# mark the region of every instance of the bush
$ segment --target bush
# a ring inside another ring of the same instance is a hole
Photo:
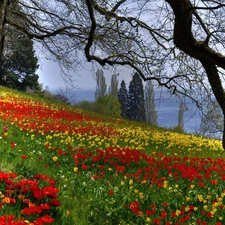
[[[118,118],[121,115],[120,104],[112,95],[107,95],[103,97],[99,97],[97,101],[96,102],[82,101],[76,104],[75,103],[75,107],[83,109],[89,111],[97,113],[103,115],[110,116]]]

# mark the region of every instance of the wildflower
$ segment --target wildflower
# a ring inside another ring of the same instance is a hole
[[[4,197],[6,198],[2,199],[2,203],[5,203],[10,204],[10,198],[8,197]]]
[[[151,221],[154,223],[159,225],[161,223],[160,219],[156,218],[155,218]]]
[[[57,155],[56,157],[55,155],[52,159],[54,160],[52,161],[57,161],[58,159]]]
[[[215,185],[218,184],[218,180],[211,180],[211,184]]]
[[[39,199],[37,200],[41,200],[44,196],[41,189],[37,188],[34,192],[33,194],[34,198]]]
[[[15,148],[16,146],[17,145],[13,142],[10,143],[10,144],[12,148]]]
[[[60,201],[56,199],[52,199],[50,202],[50,203],[52,206],[56,206],[57,207],[61,205]]]
[[[47,215],[40,217],[36,220],[34,220],[34,224],[40,224],[49,223],[53,223],[54,221],[54,220],[51,216]]]
[[[114,193],[114,191],[113,190],[109,190],[108,193],[108,195],[113,195]]]
[[[50,197],[51,198],[56,198],[56,194],[59,192],[58,188],[51,186],[45,186],[42,191],[43,191],[43,195],[46,196]]]
[[[74,169],[74,172],[76,172],[78,171],[78,167],[74,167],[73,171]]]
[[[165,207],[169,206],[169,204],[165,202],[163,204],[164,208]]]
[[[203,199],[202,195],[199,195],[197,196],[199,201],[202,202],[203,200]]]
[[[148,217],[147,216],[145,221],[147,222],[150,222],[152,220]]]
[[[165,210],[162,210],[161,214],[161,218],[164,219],[166,217],[167,213]]]
[[[181,212],[180,210],[176,210],[175,214],[177,215],[175,216],[179,216]]]
[[[163,187],[166,188],[167,188],[168,182],[169,181],[164,181],[163,183]]]
[[[129,181],[130,186],[131,185],[133,184],[133,180],[131,178]]]
[[[198,182],[198,186],[200,187],[204,187],[206,184],[203,182]]]
[[[21,158],[22,159],[26,159],[28,157],[26,155],[22,155]]]
[[[140,205],[138,204],[141,204],[137,201],[132,202],[130,204],[130,208],[133,212],[134,214],[138,214],[138,213],[140,209]]]
[[[86,170],[90,167],[88,166],[83,163],[81,167],[83,171],[84,170]]]
[[[4,132],[7,132],[9,129],[9,127],[7,126],[5,126],[2,128]]]
[[[144,197],[144,196],[143,192],[140,192],[139,195],[140,199],[143,199]]]
[[[44,210],[49,210],[50,209],[50,205],[46,203],[42,203],[41,205],[40,203],[40,207]]]

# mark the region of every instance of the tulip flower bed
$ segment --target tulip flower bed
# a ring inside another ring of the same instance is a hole
[[[57,198],[58,188],[54,186],[56,182],[45,175],[34,175],[32,179],[22,179],[16,174],[11,172],[9,173],[0,172],[0,187],[1,193],[0,197],[1,201],[0,206],[1,213],[0,214],[0,224],[13,224],[17,225],[34,224],[36,225],[49,224],[54,222],[54,218],[50,216],[56,211],[56,207],[60,206],[60,202]]]
[[[142,124],[94,115],[71,107],[50,102],[0,87],[0,149],[1,153],[0,174],[0,224],[57,224],[61,225],[104,224],[163,224],[167,225],[192,224],[213,224],[220,225],[225,224],[225,161],[220,141],[184,134],[180,134],[166,130],[153,128]]]

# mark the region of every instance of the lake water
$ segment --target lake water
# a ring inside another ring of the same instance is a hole
[[[156,108],[158,115],[158,125],[162,127],[166,127],[170,128],[176,126],[178,123],[179,101],[177,100],[175,96],[171,96],[170,93],[166,92],[161,92],[161,90],[156,90],[155,93],[155,98]],[[201,118],[200,113],[195,104],[190,102],[185,105],[189,108],[188,109],[184,114],[184,128],[186,132],[190,133],[194,133],[198,132],[200,125]],[[83,101],[95,101],[95,90],[85,90],[81,89],[79,90],[75,90],[75,96],[76,102]]]

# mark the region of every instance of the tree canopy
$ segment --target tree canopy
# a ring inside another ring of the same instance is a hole
[[[142,81],[138,73],[136,72],[135,72],[129,85],[128,103],[127,114],[128,118],[139,121],[141,121],[145,122],[146,120],[145,102],[144,99],[144,91]]]
[[[123,80],[122,79],[118,93],[118,99],[120,103],[121,107],[121,116],[125,118],[128,118],[128,91],[126,87],[125,81]]]
[[[200,106],[204,99],[211,97],[213,93],[225,116],[225,95],[223,83],[225,64],[224,46],[225,32],[224,28],[225,18],[225,4],[218,0],[160,0],[115,0],[111,1],[99,0],[72,1],[62,0],[43,1],[32,0],[28,1],[22,0],[1,0],[0,5],[0,55],[2,43],[4,39],[4,27],[6,23],[22,31],[35,40],[41,42],[65,67],[76,66],[83,62],[84,57],[89,61],[94,61],[103,66],[119,65],[132,67],[145,80],[154,80],[159,84],[171,89],[176,94],[183,94],[188,96]],[[15,15],[20,17],[25,23],[17,23]],[[20,4],[19,10],[14,7],[14,4]],[[225,148],[225,131],[223,141]]]
[[[5,40],[4,42],[2,58],[0,62],[0,85],[9,87],[20,90],[25,91],[29,88],[35,90],[40,89],[38,81],[38,75],[35,73],[38,68],[38,60],[36,56],[35,57],[35,52],[33,48],[33,41],[27,38],[25,34],[14,30],[7,26],[7,30],[5,30]]]

